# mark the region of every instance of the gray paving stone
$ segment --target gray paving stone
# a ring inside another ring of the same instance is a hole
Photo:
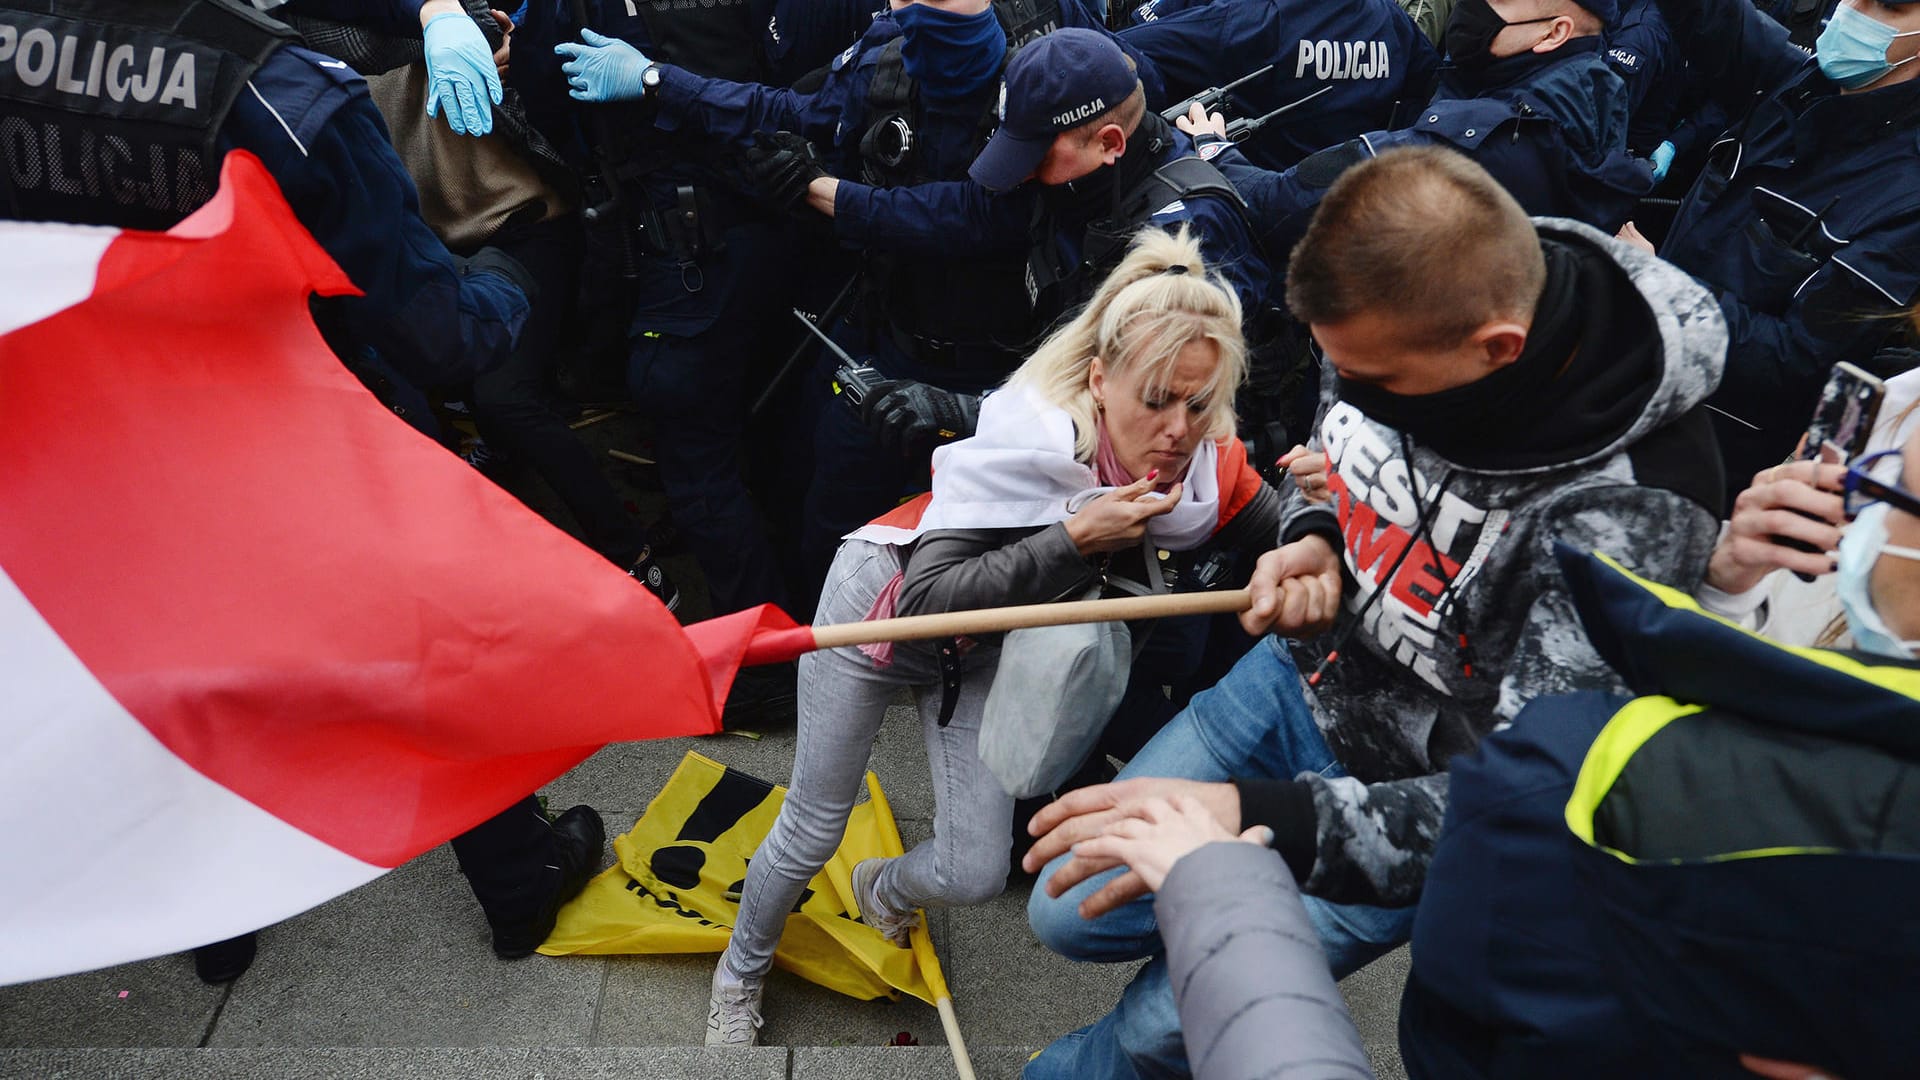
[[[716,955],[612,957],[593,1040],[600,1045],[688,1046],[701,1044]],[[856,1001],[777,969],[770,977],[763,1002],[763,1046],[882,1047],[900,1031],[907,1031],[924,1044],[943,1040],[937,1015],[931,1007],[909,997],[898,1001]]]
[[[413,1080],[756,1080],[786,1080],[789,1056],[784,1048],[712,1051],[701,1048],[589,1049],[522,1048],[307,1048],[303,1049],[94,1050],[0,1052],[0,1077],[66,1080],[160,1077],[176,1080],[322,1080],[348,1076],[398,1077]]]
[[[1023,884],[980,906],[949,911],[952,959],[947,971],[963,1036],[971,1044],[1039,1049],[1060,1035],[1092,1022],[1111,1007],[1140,964],[1098,964],[1074,962],[1049,951],[1034,938],[1027,924],[1025,911],[1029,887]]]
[[[251,971],[236,983],[209,1045],[219,1047],[563,1046],[587,1044],[604,970],[594,961],[559,963],[541,956],[509,963],[494,958],[485,922],[449,850],[442,847],[348,895],[263,932],[260,954]]]
[[[60,978],[0,988],[0,1047],[193,1047],[201,1044],[227,993],[224,988],[210,987],[197,980],[189,956],[175,955]]]
[[[578,1049],[546,1048],[534,1050],[530,1057],[533,1080],[785,1080],[789,1070],[789,1054],[783,1047],[713,1050],[702,1047],[647,1047]]]
[[[837,1049],[795,1047],[792,1053],[791,1080],[946,1080],[957,1077],[950,1050],[944,1047],[920,1046],[879,1048]],[[1017,1076],[1030,1051],[1014,1048],[994,1047],[969,1048],[969,1054],[976,1076],[983,1080],[1011,1080]]]

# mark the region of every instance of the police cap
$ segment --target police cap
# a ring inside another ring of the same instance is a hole
[[[1043,161],[1057,134],[1081,125],[1126,100],[1138,86],[1138,77],[1125,54],[1111,37],[1089,28],[1064,28],[1045,35],[1020,50],[1007,67],[1001,91],[999,127],[970,168],[971,178],[992,191],[1009,190],[1027,179]]]

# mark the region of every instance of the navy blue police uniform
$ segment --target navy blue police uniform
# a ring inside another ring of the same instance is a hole
[[[1050,200],[1043,186],[1033,182],[997,195],[970,181],[952,181],[885,190],[842,178],[835,198],[834,227],[843,244],[889,248],[907,253],[977,255],[1018,252],[1027,256],[1030,267],[1047,267],[1028,282],[1028,298],[1043,326],[1091,293],[1111,263],[1088,262],[1088,255],[1117,259],[1119,253],[1097,236],[1090,252],[1089,232],[1116,235],[1149,223],[1171,230],[1187,225],[1201,244],[1208,264],[1224,277],[1247,309],[1255,310],[1269,292],[1271,275],[1264,252],[1249,229],[1247,206],[1222,192],[1201,193],[1159,205],[1132,223],[1103,224],[1099,211],[1122,202],[1113,176],[1097,176],[1065,186]],[[1174,162],[1196,157],[1193,141],[1148,111],[1121,161],[1139,155],[1125,172],[1144,176]]]
[[[1629,121],[1628,148],[1634,155],[1647,159],[1679,127],[1687,70],[1657,0],[1630,0],[1622,6],[1619,18],[1606,29],[1606,60],[1627,86]]]
[[[1235,0],[1168,14],[1122,32],[1121,39],[1151,59],[1166,83],[1168,99],[1179,101],[1272,64],[1273,72],[1232,92],[1233,116],[1250,119],[1299,103],[1240,144],[1244,156],[1260,167],[1279,170],[1359,132],[1396,127],[1430,96],[1439,58],[1429,40],[1392,0],[1359,0],[1335,5],[1304,0]]]
[[[403,376],[426,386],[466,378],[506,357],[527,311],[526,295],[509,266],[473,271],[449,254],[419,217],[417,194],[392,148],[361,79],[342,64],[299,47],[286,27],[237,5],[196,5],[194,17],[172,44],[171,74],[189,93],[140,87],[151,75],[132,64],[104,64],[100,80],[29,79],[30,65],[6,64],[0,90],[14,132],[4,142],[8,179],[1,208],[12,217],[165,229],[211,197],[220,155],[233,148],[253,152],[275,177],[295,214],[366,296],[331,302],[355,346],[374,349]],[[93,5],[81,13],[8,11],[14,51],[37,39],[116,42],[110,52],[160,16],[131,3],[124,12]],[[143,108],[111,118],[107,107],[119,99]],[[138,152],[107,152],[131,144]]]
[[[1680,207],[1660,254],[1714,289],[1729,324],[1728,369],[1711,404],[1732,490],[1742,489],[1753,474],[1790,454],[1834,362],[1864,363],[1888,338],[1920,291],[1920,168],[1920,80],[1845,95],[1779,27],[1743,0],[1692,0],[1664,5],[1679,39],[1715,97],[1738,120],[1709,150],[1705,166]]]
[[[422,386],[464,381],[506,359],[528,309],[526,293],[513,278],[525,273],[509,260],[461,265],[420,218],[417,193],[360,78],[346,64],[299,47],[290,29],[231,0],[188,0],[168,4],[91,2],[30,12],[0,5],[0,53],[34,47],[107,57],[93,75],[55,77],[54,67],[0,62],[0,116],[6,117],[4,208],[10,217],[154,229],[174,224],[212,197],[219,158],[231,149],[253,152],[273,176],[297,217],[365,296],[339,299],[335,326],[355,348],[372,349],[399,375]],[[558,889],[559,842],[532,795],[452,842],[489,921],[510,933],[539,920]],[[87,72],[84,61],[63,71]]]
[[[1121,14],[1119,30],[1143,25],[1209,4],[1214,0],[1146,0],[1137,3],[1132,0],[1114,0],[1114,2],[1131,5]]]
[[[1631,217],[1636,201],[1653,186],[1650,167],[1629,154],[1627,87],[1606,63],[1599,35],[1569,40],[1548,54],[1521,53],[1472,72],[1454,68],[1443,71],[1440,89],[1406,129],[1371,132],[1317,153],[1282,173],[1255,168],[1233,149],[1214,159],[1251,205],[1267,251],[1290,252],[1326,189],[1352,164],[1401,146],[1444,145],[1462,152],[1487,169],[1531,216],[1571,217],[1612,233]]]
[[[530,120],[577,168],[597,179],[588,187],[602,230],[591,238],[618,246],[619,258],[590,270],[582,289],[605,289],[607,304],[630,304],[626,380],[630,394],[655,426],[654,452],[673,521],[699,559],[715,614],[786,599],[778,561],[744,478],[742,449],[760,326],[773,324],[784,288],[779,272],[786,241],[734,181],[735,156],[697,136],[655,127],[652,94],[640,101],[587,105],[571,100],[554,45],[579,38],[570,0],[532,0],[520,23],[509,78],[522,95]],[[681,5],[586,1],[591,29],[630,43],[650,58],[734,80],[759,80],[766,72],[747,0]]]
[[[804,90],[702,77],[672,64],[660,64],[655,125],[675,132],[698,132],[717,140],[746,146],[757,133],[783,130],[801,134],[821,147],[831,171],[890,188],[962,177],[992,131],[999,84],[995,78],[960,96],[924,93],[904,68],[905,30],[890,14],[881,14],[857,42],[835,58],[820,87]],[[839,344],[890,379],[906,379],[973,394],[996,385],[1017,365],[1035,328],[1023,300],[1024,252],[1011,248],[974,256],[951,250],[905,252],[884,244],[866,245],[853,307],[829,331]],[[822,578],[841,537],[927,482],[926,447],[909,458],[884,448],[852,409],[830,404],[817,410],[813,428],[814,476],[806,491],[800,547],[806,582]],[[1105,30],[1080,0],[1025,0],[993,6],[1011,55],[1030,41],[1063,26]],[[1134,53],[1139,69],[1157,94],[1159,84],[1149,61]],[[817,385],[829,380],[834,358],[823,353]]]
[[[790,86],[813,81],[806,77],[819,78],[824,68],[851,43],[860,39],[876,16],[887,9],[886,0],[748,0],[755,25],[759,27],[761,48],[767,63],[767,81],[773,85]]]

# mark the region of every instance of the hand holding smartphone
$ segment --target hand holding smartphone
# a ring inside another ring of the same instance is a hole
[[[1863,452],[1870,438],[1885,391],[1885,384],[1881,379],[1850,363],[1836,364],[1825,386],[1794,460],[1815,461],[1827,464],[1847,464]],[[1774,542],[1798,551],[1815,552],[1813,546],[1791,538],[1774,536]],[[1814,580],[1812,576],[1796,571],[1796,575],[1804,581]]]

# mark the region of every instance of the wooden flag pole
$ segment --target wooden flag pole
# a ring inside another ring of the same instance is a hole
[[[1024,628],[1094,622],[1127,621],[1201,614],[1234,613],[1247,610],[1251,604],[1250,594],[1244,590],[1169,594],[1003,607],[813,627],[816,650],[871,643],[910,641],[974,635]]]

